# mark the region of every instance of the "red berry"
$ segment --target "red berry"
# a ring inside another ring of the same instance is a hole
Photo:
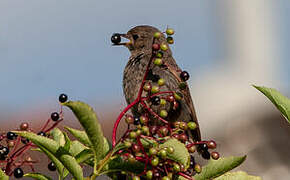
[[[156,43],[155,42],[152,46],[152,49],[156,51],[158,51],[160,49],[160,45]]]
[[[166,100],[169,102],[173,102],[175,99],[173,95],[169,95],[171,96],[167,96]]]
[[[179,136],[179,140],[183,142],[185,142],[187,139],[187,135],[185,134],[180,134]]]
[[[211,149],[215,149],[216,147],[216,142],[212,140],[210,141],[208,141],[207,144],[208,148]]]
[[[139,152],[141,148],[140,147],[139,145],[135,144],[132,145],[132,150],[135,152]]]
[[[218,152],[212,152],[211,155],[212,159],[216,160],[219,159],[220,156]]]
[[[27,122],[23,122],[25,123],[21,123],[20,128],[20,130],[24,131],[28,129],[29,125]]]

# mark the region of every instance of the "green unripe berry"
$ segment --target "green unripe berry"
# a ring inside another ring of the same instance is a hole
[[[185,90],[187,86],[185,82],[181,82],[179,85],[179,87],[181,90]]]
[[[167,147],[167,153],[172,154],[174,152],[174,148],[172,147]]]
[[[144,116],[140,116],[140,121],[142,125],[143,123],[143,125],[148,123],[148,117]]]
[[[153,63],[158,66],[161,66],[163,63],[162,59],[160,58],[156,58]]]
[[[146,83],[143,88],[144,90],[148,92],[149,91],[150,91],[152,87],[150,83]]]
[[[163,57],[163,52],[162,51],[158,51],[156,55],[156,57],[161,58]]]
[[[196,150],[196,146],[194,145],[190,147],[189,146],[188,150],[190,153],[194,153]]]
[[[161,178],[163,179],[161,180],[169,180],[171,179],[167,176],[165,176]]]
[[[167,155],[167,153],[165,149],[161,149],[158,154],[162,159],[166,159]]]
[[[187,130],[188,126],[187,128],[187,123],[183,122],[179,122],[181,123],[179,125],[180,129]]]
[[[125,141],[124,144],[126,148],[130,148],[132,145],[132,143],[128,141]]]
[[[157,166],[159,163],[159,158],[157,157],[153,158],[151,161],[151,165],[153,166]]]
[[[159,39],[161,37],[161,33],[159,32],[155,32],[154,34],[154,38]]]
[[[133,163],[137,162],[136,161],[135,157],[131,154],[128,156],[128,162]]]
[[[166,118],[168,116],[168,112],[165,110],[161,110],[159,114],[162,118]]]
[[[138,176],[133,176],[132,180],[140,180],[140,177]]]
[[[168,43],[169,44],[173,44],[174,43],[174,39],[170,36],[166,38],[166,39]]]
[[[175,172],[179,172],[181,169],[179,164],[175,163],[174,162],[173,169]]]
[[[139,129],[137,130],[136,131],[137,136],[141,135],[142,133],[143,132]]]
[[[160,105],[164,105],[162,106],[166,105],[166,100],[164,99],[160,99]]]
[[[202,169],[200,165],[199,164],[195,164],[194,169],[198,174],[201,173]]]
[[[169,35],[173,35],[174,34],[174,30],[171,28],[167,28],[166,30],[166,34]]]
[[[129,134],[129,136],[131,139],[135,139],[137,137],[137,133],[133,131],[132,130]]]
[[[187,125],[190,130],[193,130],[197,128],[197,124],[194,122],[188,122]]]
[[[181,100],[182,98],[182,94],[180,93],[174,93],[174,98],[177,100]]]
[[[160,45],[160,49],[163,51],[164,51],[168,50],[168,46],[164,43]]]
[[[149,133],[149,127],[147,126],[143,126],[142,129],[142,133],[146,135],[150,134]]]
[[[150,170],[146,172],[146,178],[150,180],[151,179],[153,178],[153,171]]]
[[[161,89],[157,86],[152,86],[151,93],[154,94],[159,92],[160,90]]]
[[[131,116],[130,115],[126,116],[126,119],[125,120],[127,124],[133,124],[134,120],[135,119]]]
[[[153,156],[157,154],[158,153],[157,149],[152,147],[152,148],[149,149],[149,155]]]
[[[175,123],[174,121],[174,126],[175,128],[179,128],[180,127],[179,124],[180,126],[180,121],[176,121]]]
[[[169,131],[167,127],[166,126],[162,126],[162,128],[161,126],[159,130],[160,134],[162,134],[163,136],[167,136],[167,135]]]
[[[158,80],[158,85],[161,86],[163,86],[165,83],[165,79],[161,78]]]

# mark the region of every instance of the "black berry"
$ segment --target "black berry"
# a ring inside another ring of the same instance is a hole
[[[151,101],[153,105],[159,105],[160,103],[160,97],[156,96],[155,96],[151,98]]]
[[[45,138],[46,134],[46,133],[42,131],[41,130],[38,134],[37,132],[37,135],[44,136]]]
[[[190,167],[193,168],[194,168],[195,164],[195,159],[191,154]]]
[[[26,144],[30,141],[29,140],[25,138],[21,138],[21,142],[24,144]]]
[[[183,71],[180,73],[180,77],[183,81],[187,81],[189,78],[190,77],[188,72],[187,71]]]
[[[3,161],[5,160],[7,156],[4,155],[0,153],[0,160]]]
[[[68,97],[66,94],[60,94],[59,97],[59,102],[63,103],[67,101]]]
[[[202,144],[201,143],[198,147],[200,151],[207,151],[208,149],[208,147],[206,143]]]
[[[7,132],[6,137],[7,135],[7,139],[12,140],[14,140],[17,136],[15,133],[11,132]]]
[[[14,177],[17,178],[22,178],[24,173],[23,174],[23,170],[21,168],[18,168],[14,169],[14,170],[13,174],[14,172]]]
[[[53,112],[51,115],[51,119],[54,121],[60,120],[59,119],[59,114],[57,112]]]
[[[51,171],[55,171],[56,169],[56,167],[54,163],[52,162],[51,161],[48,165],[48,169]]]
[[[140,118],[139,117],[135,117],[134,120],[134,125],[139,125],[140,123]]]
[[[9,151],[9,148],[8,147],[4,147],[0,149],[0,154],[3,154],[4,156],[8,155]]]
[[[209,151],[203,151],[202,154],[201,154],[204,159],[210,159],[211,155],[210,155]]]
[[[121,42],[121,38],[120,34],[114,33],[111,37],[111,42],[114,44],[119,44]]]

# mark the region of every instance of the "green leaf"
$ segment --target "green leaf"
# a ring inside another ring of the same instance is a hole
[[[103,172],[109,171],[107,172],[116,171],[122,171],[131,172],[137,174],[142,173],[144,170],[144,164],[137,161],[133,162],[129,162],[125,160],[123,160],[120,156],[116,156],[118,157],[115,157],[109,162],[108,167],[104,169],[105,171]]]
[[[102,131],[96,115],[92,108],[88,105],[82,102],[78,101],[69,101],[65,103],[62,104],[70,108],[76,116],[83,127],[92,145],[93,150],[97,160],[100,160],[104,153],[104,149],[103,148],[104,142],[103,137],[104,139],[103,133]]]
[[[65,139],[64,135],[60,129],[56,128],[54,128],[50,133],[55,141],[61,146],[64,146],[65,142],[66,142]]]
[[[92,146],[90,141],[85,131],[83,131],[75,129],[68,127],[63,127],[66,129],[78,140],[85,145],[89,147],[91,147]]]
[[[53,154],[44,147],[40,145],[38,145],[39,148],[41,152],[45,153],[48,157],[55,165],[59,174],[62,174],[63,172],[63,176],[66,177],[68,175],[68,171],[65,169],[64,171],[64,167],[63,165],[54,154]]]
[[[66,154],[59,156],[59,159],[66,168],[72,175],[76,180],[83,180],[83,171],[81,167],[78,163],[75,158],[67,154]]]
[[[190,161],[190,154],[189,154],[187,149],[185,145],[176,139],[174,138],[170,138],[170,139],[166,141],[158,147],[162,148],[169,147],[170,147],[174,148],[174,152],[172,154],[168,154],[167,156],[169,160],[170,159],[179,163],[183,165],[187,169],[189,167]]]
[[[270,100],[278,109],[284,116],[288,121],[290,124],[290,99],[282,95],[281,93],[274,89],[265,87],[253,86],[261,92],[267,97],[270,99]]]
[[[9,177],[3,172],[1,168],[0,169],[0,179],[3,180],[9,180]]]
[[[51,180],[53,179],[49,177],[39,173],[28,173],[24,175],[24,177],[28,177],[33,178],[37,180]]]
[[[40,145],[47,149],[49,151],[53,154],[55,154],[58,150],[60,146],[59,145],[57,142],[49,138],[42,136],[36,134],[32,132],[22,131],[12,131],[15,133],[30,140],[35,144],[38,146]]]
[[[213,160],[211,159],[207,165],[202,168],[202,172],[199,174],[197,174],[194,176],[195,180],[208,180],[219,176],[233,169],[238,166],[245,161],[246,157],[246,156],[239,157],[235,157],[231,156],[233,157],[221,158],[217,159],[219,160]]]
[[[81,152],[85,149],[89,149],[81,143],[79,141],[75,140],[76,141],[72,141],[70,146],[69,153],[70,154],[75,157],[75,156]]]
[[[229,172],[219,177],[214,179],[215,180],[262,180],[262,178],[261,177],[248,175],[247,173],[242,171],[237,171],[239,172],[235,172],[231,173]]]
[[[94,157],[92,156],[94,156],[92,151],[89,149],[84,149],[84,150],[77,154],[75,157],[78,163],[81,163],[86,161],[92,158]]]
[[[64,146],[63,146],[65,151],[68,152],[70,151],[71,145],[71,141],[66,133],[63,133],[65,138],[65,142]]]
[[[23,131],[12,131],[15,133],[30,140],[35,144],[43,151],[48,155],[50,153],[51,158],[55,157],[59,161],[60,161],[63,166],[71,173],[76,180],[82,180],[83,178],[82,168],[79,165],[75,159],[75,158],[67,154],[66,149],[65,150],[66,145],[64,145],[64,147],[57,145],[59,144],[55,141],[46,137],[41,136],[31,132]],[[59,172],[61,175],[62,169]],[[62,166],[59,163],[58,166]],[[53,161],[57,162],[55,159]]]

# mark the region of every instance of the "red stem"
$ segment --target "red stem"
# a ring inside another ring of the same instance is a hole
[[[136,99],[136,100],[127,106],[119,115],[114,125],[112,137],[112,146],[115,147],[116,143],[116,134],[118,126],[122,118],[128,110],[129,110],[135,105],[138,103],[139,103],[139,99]]]
[[[192,143],[187,145],[186,147],[189,148],[193,146],[194,145],[202,144],[206,144],[209,142],[207,141],[196,141],[198,142],[194,142]]]
[[[155,117],[156,117],[161,121],[166,124],[168,124],[168,122],[162,118],[157,114],[149,107],[142,101],[141,100],[141,104]]]
[[[194,178],[185,174],[181,172],[178,173],[178,174],[189,180],[194,180]]]
[[[46,133],[50,131],[54,128],[62,121],[64,120],[62,119],[59,120],[52,125],[51,127],[44,131]]]

